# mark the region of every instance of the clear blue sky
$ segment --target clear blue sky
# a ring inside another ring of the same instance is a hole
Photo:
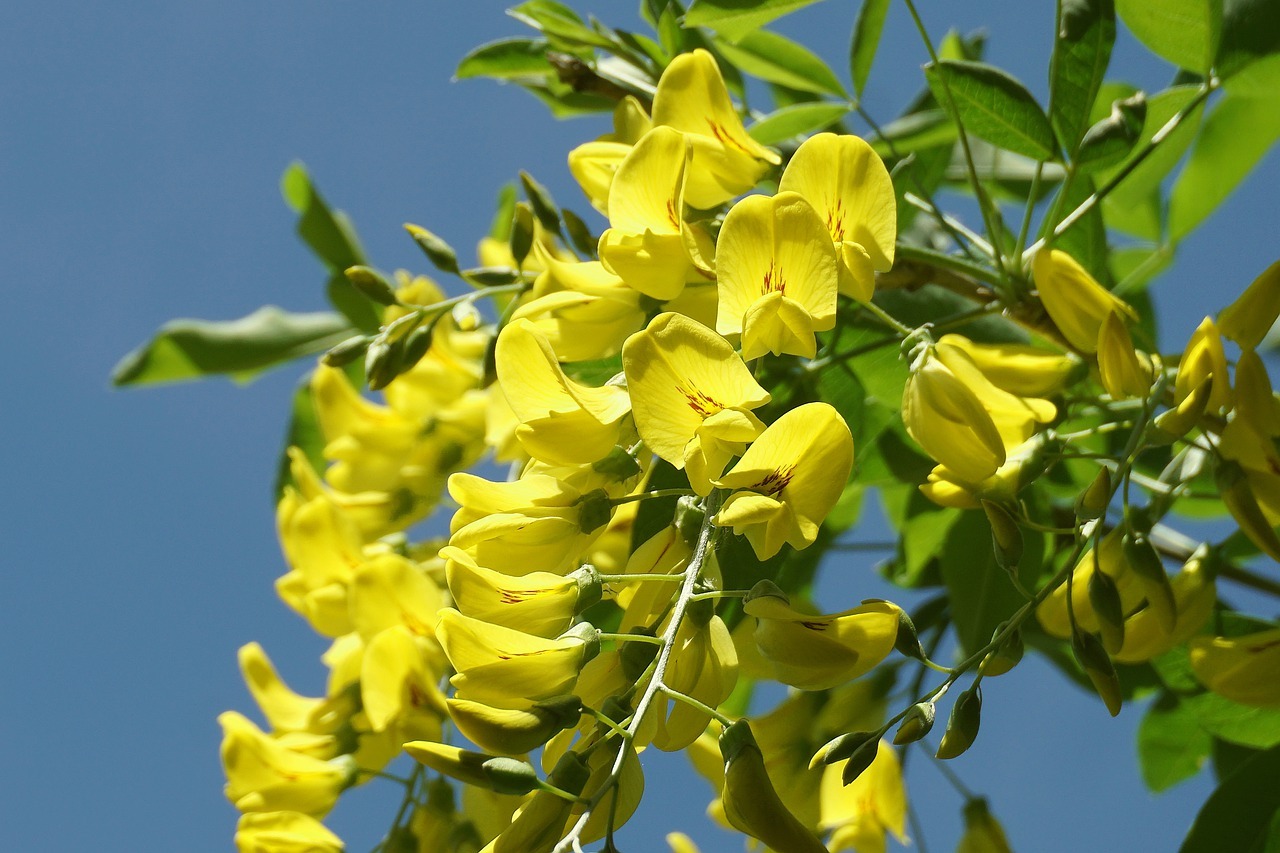
[[[0,231],[8,295],[0,344],[5,358],[3,592],[1,596],[0,847],[7,850],[210,851],[230,849],[235,813],[222,797],[215,716],[225,708],[252,709],[236,668],[236,648],[260,640],[298,690],[320,691],[322,641],[274,597],[272,582],[284,570],[274,536],[271,486],[291,389],[302,368],[287,368],[240,389],[224,381],[131,392],[110,391],[107,373],[118,358],[172,316],[233,318],[268,302],[299,311],[323,309],[321,269],[292,235],[293,218],[278,196],[277,179],[291,159],[304,159],[329,200],[352,214],[371,258],[383,269],[425,267],[400,223],[421,222],[467,251],[487,228],[496,189],[523,167],[584,210],[564,165],[569,148],[604,131],[606,117],[557,124],[527,94],[487,82],[449,83],[455,61],[473,45],[521,31],[499,3],[349,2],[302,0],[102,3],[54,0],[0,5]],[[1020,850],[1172,849],[1209,787],[1206,776],[1158,799],[1144,792],[1133,756],[1138,706],[1109,722],[1098,700],[1046,678],[1043,666],[1032,661],[988,687],[981,742],[954,766],[972,787],[987,794]],[[1182,250],[1180,269],[1157,282],[1158,301],[1170,310],[1164,344],[1177,347],[1201,316],[1219,308],[1280,253],[1273,222],[1280,163],[1274,155]],[[932,32],[988,25],[990,59],[1014,71],[1044,96],[1053,6],[924,1]],[[678,759],[659,758],[650,777],[651,800],[622,838],[627,850],[657,850],[665,828],[685,828],[711,851],[740,849],[738,841],[706,828],[700,815],[709,791]],[[919,87],[923,51],[896,3],[866,104],[876,116],[888,118]],[[923,809],[931,849],[951,850],[959,833],[959,800],[925,762],[917,761],[908,781]],[[827,0],[782,26],[843,69],[854,4]],[[375,783],[340,805],[331,822],[357,852],[373,845],[399,798]],[[831,605],[886,593],[867,563],[853,562],[824,587]],[[1155,91],[1170,75],[1151,62],[1129,62],[1117,74]],[[595,2],[588,8],[611,24],[634,25],[636,2]]]

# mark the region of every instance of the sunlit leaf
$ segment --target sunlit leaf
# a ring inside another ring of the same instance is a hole
[[[1180,702],[1174,694],[1165,693],[1149,706],[1139,727],[1137,738],[1138,755],[1143,779],[1149,790],[1157,793],[1166,790],[1195,775],[1201,770],[1210,753],[1213,738],[1202,729],[1195,713]]]
[[[1113,0],[1060,0],[1058,7],[1058,25],[1051,62],[1050,87],[1050,117],[1059,141],[1070,151],[1074,151],[1084,133],[1089,109],[1093,104],[1106,72],[1115,35],[1115,14]]]
[[[1146,0],[1117,0],[1116,7],[1121,19],[1143,45],[1162,58],[1180,67],[1203,73],[1208,70],[1216,55],[1223,24],[1223,0],[1162,0],[1158,4]]]
[[[1280,785],[1275,784],[1280,775],[1280,748],[1273,748],[1257,755],[1242,765],[1219,786],[1201,808],[1189,833],[1180,849],[1180,853],[1221,853],[1225,851],[1250,851],[1265,850],[1271,839],[1273,817],[1280,805]]]
[[[763,30],[757,30],[746,35],[735,43],[724,39],[717,39],[716,44],[722,54],[742,71],[764,80],[804,91],[847,97],[845,90],[837,77],[823,61],[805,47],[778,34]]]
[[[830,103],[818,102],[796,104],[784,107],[766,116],[748,128],[749,135],[758,142],[765,145],[773,145],[796,136],[823,130],[840,120],[852,110],[848,103]]]
[[[868,79],[880,41],[887,12],[890,4],[889,0],[864,0],[860,6],[853,34],[850,53],[850,68],[855,93],[860,96]]]
[[[812,4],[818,0],[696,0],[685,15],[684,23],[686,27],[703,26],[711,28],[730,40],[735,40],[781,16]]]
[[[500,79],[542,79],[554,70],[546,58],[547,42],[543,39],[512,38],[492,42],[475,48],[461,60],[455,72],[458,78],[490,77]]]
[[[1030,92],[1011,75],[993,66],[977,62],[942,60],[936,65],[926,66],[926,74],[937,98],[945,105],[949,96],[966,131],[1006,149],[1039,160],[1053,160],[1057,154],[1057,146],[1050,122]]]

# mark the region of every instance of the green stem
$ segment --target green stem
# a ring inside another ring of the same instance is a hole
[[[636,494],[623,497],[610,499],[611,505],[615,506],[636,501],[660,498],[686,496],[695,496],[697,493],[690,489],[678,488],[671,488]]]
[[[599,576],[602,583],[622,583],[652,581],[667,582],[675,582],[683,580],[684,574],[641,574],[603,574]]]
[[[688,695],[664,685],[659,685],[659,690],[666,695],[673,699],[684,703],[716,719],[724,725],[730,725],[733,721],[719,711]]]
[[[715,600],[739,598],[745,597],[751,591],[747,590],[713,590],[705,592],[694,594],[689,601]]]
[[[1044,161],[1038,161],[1035,168],[1024,214],[1012,257],[1019,258],[1026,243],[1036,203],[1044,165]]]
[[[890,315],[883,309],[871,302],[860,303],[862,308],[885,324],[899,333],[904,337],[914,334],[916,330],[902,323]]]
[[[635,642],[640,642],[655,645],[663,645],[663,640],[657,637],[644,634],[629,634],[605,632],[599,632],[598,637],[602,640],[609,640],[616,643]]]

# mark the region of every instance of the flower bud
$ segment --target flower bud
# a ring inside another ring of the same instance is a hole
[[[894,745],[900,745],[915,742],[926,736],[933,726],[936,714],[934,702],[924,702],[913,705],[908,711],[893,740]]]
[[[1123,702],[1120,685],[1114,667],[1101,642],[1092,634],[1075,629],[1072,634],[1071,643],[1074,655],[1113,717],[1117,715],[1121,709]]]
[[[532,247],[534,239],[534,220],[532,210],[527,202],[520,202],[515,205],[510,240],[510,249],[518,267],[522,266]]]
[[[481,766],[481,770],[490,784],[491,789],[497,793],[511,795],[523,795],[539,787],[539,781],[536,770],[529,763],[505,756],[498,756],[487,759]]]
[[[454,322],[461,331],[468,332],[473,331],[481,325],[483,317],[472,301],[464,301],[455,305],[451,311],[451,316]]]
[[[726,818],[733,827],[776,850],[792,853],[825,853],[826,848],[786,807],[779,797],[767,773],[761,752],[753,736],[747,720],[741,719],[726,728],[719,739],[725,774],[722,801]]]
[[[426,229],[410,223],[405,223],[404,227],[414,241],[438,270],[458,275],[459,267],[455,250],[445,241],[437,235]]]
[[[1270,266],[1230,305],[1221,312],[1219,319],[1219,327],[1222,334],[1237,343],[1244,349],[1256,349],[1280,315],[1280,261]]]
[[[345,269],[344,274],[347,279],[359,293],[375,303],[385,306],[391,306],[399,304],[393,285],[380,273],[371,267],[360,265],[355,265]]]
[[[983,499],[981,503],[991,528],[994,553],[999,564],[1007,570],[1015,571],[1021,559],[1023,551],[1023,538],[1020,526],[1009,512],[1002,505]]]
[[[324,364],[331,367],[342,367],[355,361],[364,356],[369,346],[375,338],[371,336],[361,335],[347,339],[328,350],[321,358]]]
[[[700,504],[698,498],[691,496],[683,496],[678,499],[674,519],[674,523],[682,538],[689,547],[696,547],[705,518],[705,510]]]
[[[881,732],[860,731],[842,734],[829,741],[814,754],[809,763],[809,769],[815,769],[819,766],[833,764],[852,757],[856,753],[866,744],[878,741]],[[874,749],[872,754],[874,758]]]
[[[1240,528],[1257,547],[1273,559],[1280,561],[1280,539],[1260,507],[1244,470],[1236,461],[1222,459],[1215,470],[1215,480],[1219,494]]]
[[[1021,660],[1024,654],[1024,645],[1020,630],[1014,629],[1005,639],[1003,643],[987,655],[982,664],[981,672],[984,677],[995,677],[1006,673],[1014,668]],[[1005,627],[1003,623],[994,633],[999,634]]]
[[[1154,547],[1146,537],[1131,533],[1124,537],[1122,544],[1124,559],[1139,580],[1149,608],[1156,614],[1163,629],[1168,633],[1173,630],[1177,617],[1177,606],[1173,588],[1159,556]],[[1117,650],[1108,648],[1109,653],[1115,654]]]
[[[522,755],[542,745],[556,733],[577,724],[581,713],[581,701],[575,696],[564,696],[541,701],[523,710],[498,709],[475,701],[453,698],[446,700],[449,714],[460,732],[471,741],[488,752],[504,755]]]
[[[972,798],[964,806],[965,832],[957,849],[957,853],[1013,853],[1002,828],[990,813],[986,800],[982,798]]]
[[[1117,654],[1124,645],[1124,613],[1119,592],[1114,579],[1095,564],[1095,569],[1090,575],[1088,583],[1088,597],[1098,622],[1104,648],[1111,654]],[[1096,550],[1093,558],[1097,560]]]
[[[959,696],[953,706],[946,730],[935,756],[940,759],[951,759],[963,754],[976,739],[980,725],[981,701],[981,688],[976,684]]]
[[[1213,393],[1214,375],[1209,375],[1189,392],[1176,406],[1162,413],[1154,419],[1147,433],[1150,440],[1157,444],[1170,444],[1186,435],[1200,420]]]
[[[1110,469],[1103,467],[1099,471],[1094,480],[1078,498],[1076,502],[1075,513],[1078,518],[1085,521],[1097,519],[1104,515],[1109,505],[1112,494],[1112,486]]]
[[[365,358],[365,369],[368,387],[372,390],[380,390],[388,385],[399,373],[404,360],[404,349],[403,340],[392,341],[378,340],[368,347]]]

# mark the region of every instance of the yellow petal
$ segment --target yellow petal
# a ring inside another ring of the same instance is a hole
[[[1109,314],[1116,312],[1134,322],[1139,319],[1131,307],[1105,289],[1071,256],[1059,249],[1043,249],[1037,253],[1033,261],[1033,275],[1044,308],[1068,342],[1080,352],[1093,353],[1096,349],[1100,327]]]

